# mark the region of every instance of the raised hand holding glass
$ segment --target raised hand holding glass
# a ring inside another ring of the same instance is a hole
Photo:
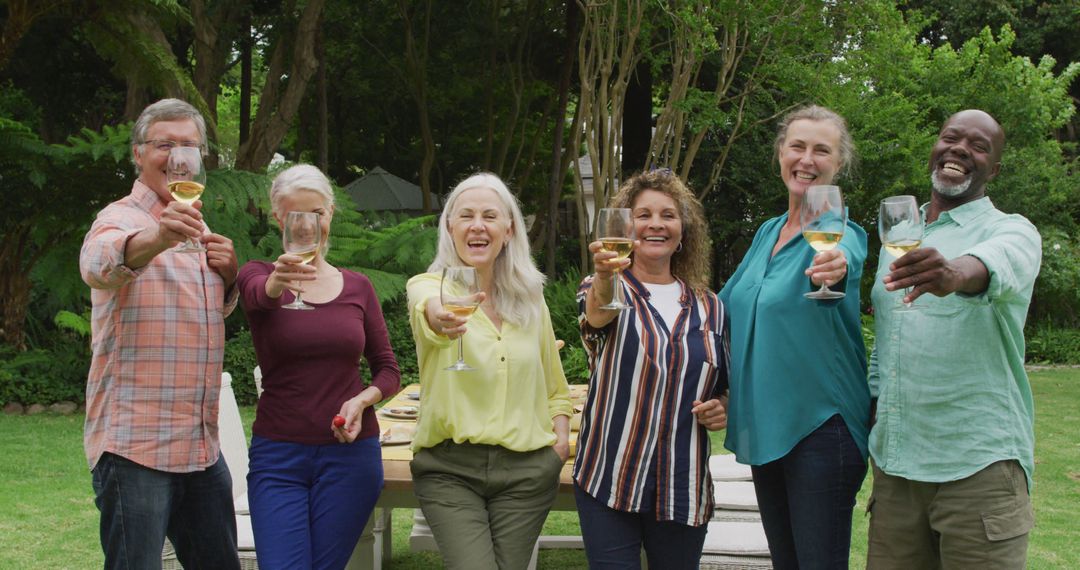
[[[469,319],[480,305],[480,296],[481,290],[478,277],[475,268],[467,265],[457,267],[447,267],[443,269],[440,287],[440,301],[443,309],[450,312],[459,317]],[[465,362],[463,356],[463,333],[458,339],[458,361],[444,370],[451,371],[462,371],[475,370]]]
[[[800,219],[803,237],[815,251],[822,252],[834,249],[839,245],[846,227],[847,215],[839,187],[832,185],[810,186],[805,193],[800,212]],[[846,293],[829,290],[826,282],[822,282],[819,290],[803,294],[807,298],[823,300],[844,298]]]
[[[601,242],[603,251],[613,252],[617,254],[616,260],[628,257],[633,250],[636,233],[632,218],[632,211],[628,208],[602,208],[599,213],[595,238]],[[619,279],[618,271],[616,269],[613,282],[614,291],[611,302],[601,306],[602,309],[615,310],[625,310],[632,307],[623,301],[622,288]]]
[[[903,195],[883,199],[880,205],[878,224],[880,240],[885,250],[894,257],[898,258],[919,247],[922,242],[925,224],[915,196]],[[910,294],[912,288],[907,287],[902,295],[906,296]],[[904,303],[904,309],[911,309],[911,303]]]
[[[283,244],[285,253],[301,256],[301,264],[310,264],[317,256],[321,243],[321,232],[320,215],[315,212],[291,211],[287,213],[283,228]],[[283,308],[297,310],[311,310],[315,308],[303,302],[301,296],[301,292],[297,291],[293,302],[282,306]]]
[[[167,187],[174,200],[190,205],[200,198],[205,188],[206,176],[200,147],[174,146],[169,149],[169,155],[166,167]],[[172,251],[194,253],[206,251],[199,243],[190,238]]]

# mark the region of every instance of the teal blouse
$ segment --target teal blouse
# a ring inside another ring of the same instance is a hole
[[[834,415],[840,413],[863,456],[867,457],[870,399],[866,373],[867,365],[861,328],[859,283],[867,251],[866,231],[850,220],[840,244],[848,261],[847,279],[829,288],[847,291],[843,300],[821,301],[805,298],[803,294],[815,288],[804,273],[816,253],[802,237],[794,237],[772,257],[771,252],[788,217],[787,213],[762,224],[742,262],[719,294],[730,314],[731,368],[729,414],[725,447],[734,452],[739,462],[758,466],[785,456],[795,445]]]

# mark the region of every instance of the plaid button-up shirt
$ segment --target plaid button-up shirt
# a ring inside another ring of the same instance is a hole
[[[92,290],[92,361],[88,378],[84,444],[89,465],[92,470],[104,452],[110,452],[150,468],[170,472],[193,472],[214,464],[219,456],[218,402],[221,380],[225,317],[236,307],[237,294],[234,288],[227,300],[223,278],[207,265],[205,253],[177,253],[167,249],[143,267],[134,270],[124,265],[127,240],[144,228],[156,226],[166,205],[152,189],[136,180],[129,195],[103,208],[85,238],[80,255],[80,273]]]

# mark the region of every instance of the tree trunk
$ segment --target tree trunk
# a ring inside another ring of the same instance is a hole
[[[652,135],[652,79],[651,64],[643,58],[638,64],[627,86],[625,110],[622,120],[623,141],[621,163],[622,178],[650,166],[668,166],[657,164],[648,166],[647,161]]]
[[[558,208],[569,161],[563,159],[564,155],[577,158],[577,149],[573,144],[567,149],[563,148],[566,114],[568,108],[570,84],[575,67],[579,28],[579,12],[576,0],[566,0],[566,30],[567,36],[558,88],[559,103],[555,115],[554,135],[551,154],[551,163],[552,169],[548,187],[547,214],[547,236],[545,248],[545,271],[549,280],[556,280],[556,255],[558,232]],[[572,143],[577,140],[575,136],[571,138]]]
[[[239,136],[239,145],[243,146],[250,139],[252,80],[252,44],[250,15],[245,15],[240,36],[241,79],[240,84]]]
[[[304,7],[293,38],[279,37],[268,67],[267,80],[263,90],[249,140],[240,147],[235,168],[256,172],[264,170],[290,127],[302,100],[307,86],[319,65],[314,53],[315,36],[321,32],[319,24],[326,0],[309,0]],[[286,73],[285,53],[292,44],[292,57]],[[281,86],[283,75],[287,77],[287,84],[282,92]],[[287,7],[284,13],[292,13],[291,9]]]
[[[323,34],[319,33],[316,46],[319,63],[317,75],[317,96],[318,118],[317,145],[317,160],[319,168],[324,173],[328,173],[329,164],[328,145],[328,118],[325,46]]]
[[[26,253],[30,236],[30,225],[21,223],[4,234],[0,249],[0,340],[6,345],[21,351],[26,349],[24,334],[26,317],[30,292],[30,273]]]
[[[430,33],[430,23],[432,7],[430,0],[424,2],[423,34],[419,48],[413,35],[413,21],[404,0],[399,0],[399,9],[405,24],[405,60],[407,71],[407,81],[417,107],[418,119],[423,147],[423,153],[419,178],[422,192],[422,209],[425,214],[432,212],[431,174],[435,161],[435,144],[428,111],[427,98],[428,83],[426,71]]]

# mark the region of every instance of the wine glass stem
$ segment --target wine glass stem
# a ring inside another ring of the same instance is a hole
[[[463,335],[458,337],[458,364],[464,364],[463,353]]]
[[[299,290],[296,292],[294,304],[301,304],[302,302],[302,291]]]
[[[617,268],[614,272],[613,287],[613,299],[612,304],[617,305],[621,305],[623,304],[621,292],[621,287],[619,281],[619,270]]]

